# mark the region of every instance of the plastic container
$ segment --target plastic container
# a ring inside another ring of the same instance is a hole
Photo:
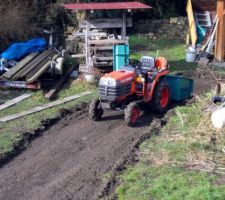
[[[193,79],[191,79],[185,78],[181,76],[167,75],[166,78],[169,84],[170,88],[170,93],[171,93],[170,97],[172,101],[182,101],[189,98],[193,96],[194,83]]]
[[[129,45],[115,45],[113,48],[113,69],[114,71],[122,69],[121,68],[121,67],[129,65]]]
[[[196,56],[196,53],[195,48],[193,47],[189,47],[186,51],[186,62],[195,62],[197,54]]]
[[[91,74],[86,74],[84,75],[87,82],[94,82],[95,80],[95,75]]]
[[[218,129],[223,129],[221,128],[225,127],[225,108],[221,108],[223,109],[220,109],[214,112],[213,113],[211,117],[211,120],[214,127]]]

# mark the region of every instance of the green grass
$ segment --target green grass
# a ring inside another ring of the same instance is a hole
[[[132,166],[128,166],[128,170],[118,176],[120,184],[116,191],[119,200],[198,200],[225,200],[225,181],[217,181],[223,179],[219,174],[215,175],[210,172],[203,171],[208,169],[211,170],[213,166],[212,158],[216,150],[215,158],[218,166],[225,167],[224,154],[221,150],[225,145],[225,140],[223,132],[217,132],[217,144],[215,148],[211,142],[211,136],[215,131],[211,125],[210,114],[202,111],[211,104],[209,100],[212,97],[213,93],[208,93],[198,97],[198,100],[192,104],[184,106],[179,106],[174,109],[173,114],[168,115],[166,127],[165,125],[159,134],[154,135],[140,146],[139,158],[139,162]],[[167,58],[171,67],[170,69],[172,73],[187,71],[196,69],[196,64],[190,64],[185,62],[185,47],[183,41],[163,39],[148,42],[142,37],[131,36],[132,44],[131,49],[139,48],[145,50],[141,51],[136,51],[131,54],[132,59],[140,59],[142,55],[155,56],[158,49],[159,55]],[[205,170],[204,166],[209,166]],[[151,47],[147,50],[148,45]]]
[[[18,119],[6,123],[2,123],[0,127],[0,155],[2,155],[13,150],[14,144],[22,139],[22,133],[27,132],[31,132],[41,126],[41,122],[44,120],[53,118],[59,115],[59,110],[63,108],[71,108],[81,102],[87,102],[97,94],[96,90],[94,86],[85,82],[80,81],[80,82],[75,81],[74,83],[71,83],[71,85],[61,90],[58,95],[58,99],[60,99],[79,93],[89,90],[93,91],[93,94],[85,96],[73,101],[39,112],[34,114],[28,115]],[[31,97],[11,107],[4,110],[0,111],[0,117],[4,117],[9,115],[18,113],[22,111],[28,110],[37,106],[43,105],[50,102],[44,98],[42,91],[33,92]],[[29,90],[25,92],[30,92]]]
[[[165,57],[168,61],[170,66],[170,70],[172,73],[179,72],[196,69],[196,64],[192,63],[187,63],[185,60],[185,42],[177,39],[169,39],[163,38],[155,40],[151,40],[147,39],[143,36],[136,36],[134,35],[130,37],[131,59],[136,59],[141,60],[139,59],[143,56],[151,56],[156,57],[158,50],[158,55],[161,56]]]
[[[225,139],[223,134],[217,132],[217,144],[215,148],[210,141],[212,135],[215,131],[211,125],[210,116],[202,111],[205,106],[209,106],[208,99],[209,94],[201,97],[196,103],[191,105],[176,107],[172,116],[168,117],[167,125],[162,129],[160,135],[153,135],[152,138],[143,143],[140,148],[140,160],[135,166],[130,166],[126,172],[119,176],[121,183],[116,192],[118,196],[119,200],[147,200],[151,199],[158,200],[178,200],[182,199],[187,200],[215,200],[224,200],[225,194],[225,181],[220,182],[220,185],[215,183],[223,177],[218,174],[214,175],[210,172],[206,172],[204,166],[212,166],[212,156],[216,150],[215,155],[217,166],[225,167],[224,160],[224,154],[221,150],[225,145]],[[194,164],[192,169],[185,166]]]
[[[4,153],[12,151],[14,146],[12,145],[14,144],[22,139],[22,138],[21,134],[9,133],[5,134],[0,134],[0,158],[3,154],[4,156]]]
[[[178,167],[176,168],[167,166],[159,167],[150,166],[146,167],[144,164],[140,164],[134,168],[128,169],[126,176],[122,176],[123,180],[122,185],[117,189],[118,199],[127,200],[182,200],[206,200],[219,199],[223,200],[225,195],[225,186],[211,186],[210,181],[216,181],[217,177],[215,176],[210,176],[206,173],[195,171],[187,171],[183,169]]]

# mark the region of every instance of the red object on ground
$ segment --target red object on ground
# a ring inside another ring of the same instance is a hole
[[[112,2],[110,3],[80,3],[70,4],[66,4],[62,5],[67,9],[72,10],[120,10],[137,9],[148,9],[153,8],[140,2]]]

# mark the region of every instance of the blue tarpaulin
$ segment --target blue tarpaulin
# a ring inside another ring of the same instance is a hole
[[[45,49],[46,45],[46,41],[42,38],[36,38],[31,40],[30,40],[26,42],[20,43],[15,43],[11,45],[8,49],[1,54],[1,58],[5,59],[6,60],[17,60],[17,61],[21,59],[28,54],[34,52],[42,51]]]

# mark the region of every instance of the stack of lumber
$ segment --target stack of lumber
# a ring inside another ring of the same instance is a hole
[[[59,54],[56,50],[52,49],[48,49],[50,50],[46,50],[41,53],[32,53],[26,57],[16,64],[16,66],[12,68],[1,76],[0,78],[1,80],[18,81],[25,81],[30,83],[34,82],[50,67],[52,60],[56,60],[59,56]]]

